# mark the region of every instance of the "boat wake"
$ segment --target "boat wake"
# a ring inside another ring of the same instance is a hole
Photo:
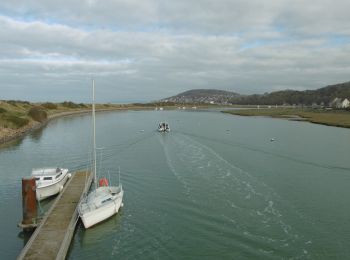
[[[192,203],[201,210],[202,222],[221,223],[215,227],[216,232],[223,234],[230,238],[234,237],[236,243],[240,245],[242,250],[258,251],[260,255],[283,257],[284,256],[307,258],[311,257],[308,248],[312,243],[301,234],[297,228],[293,228],[292,219],[304,217],[294,210],[267,185],[253,176],[248,172],[238,167],[208,146],[195,140],[189,136],[177,132],[165,139],[160,138],[160,142],[163,147],[168,166],[183,188],[183,192]],[[298,215],[291,217],[285,213]],[[299,256],[294,255],[298,248]]]

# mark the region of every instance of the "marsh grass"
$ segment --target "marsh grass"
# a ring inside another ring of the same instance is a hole
[[[265,116],[277,118],[284,118],[293,120],[297,120],[300,118],[313,123],[322,124],[332,126],[345,127],[350,128],[350,111],[342,110],[330,110],[330,111],[318,109],[302,109],[280,108],[273,108],[269,109],[247,109],[235,110],[223,111],[224,113],[228,113],[236,115],[245,116]]]

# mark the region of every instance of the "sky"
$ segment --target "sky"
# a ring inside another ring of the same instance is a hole
[[[124,103],[133,102],[147,102],[171,96],[187,90],[199,88],[212,88],[232,91],[244,94],[263,93],[286,89],[304,90],[317,88],[350,80],[350,0],[178,0],[68,0],[13,0],[0,2],[0,99],[17,99],[37,102],[44,101],[60,102],[67,100],[78,102],[91,102],[91,77],[96,81],[96,101],[101,102]]]

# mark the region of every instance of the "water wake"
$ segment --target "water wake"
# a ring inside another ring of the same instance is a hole
[[[235,240],[242,244],[243,248],[248,245],[264,255],[277,256],[285,256],[293,253],[292,257],[310,257],[309,250],[304,249],[310,244],[306,244],[307,239],[288,223],[288,219],[294,219],[283,215],[283,212],[293,213],[293,209],[287,209],[280,197],[268,186],[263,182],[257,179],[248,172],[228,161],[210,147],[193,139],[189,136],[179,133],[173,134],[164,139],[161,135],[160,142],[163,147],[167,163],[170,170],[181,184],[186,196],[201,209],[203,218],[211,216],[211,222],[219,222],[221,226],[216,226],[217,232],[221,232],[229,237],[235,234]],[[300,256],[295,256],[295,252],[298,247]],[[295,217],[299,219],[300,215]]]

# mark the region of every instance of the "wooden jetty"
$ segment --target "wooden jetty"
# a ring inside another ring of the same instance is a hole
[[[62,192],[60,193],[40,224],[35,231],[20,254],[17,259],[65,259],[67,253],[73,236],[76,224],[79,218],[77,208],[79,202],[84,193],[86,193],[90,187],[92,182],[92,172],[84,171],[74,173],[65,186]]]

